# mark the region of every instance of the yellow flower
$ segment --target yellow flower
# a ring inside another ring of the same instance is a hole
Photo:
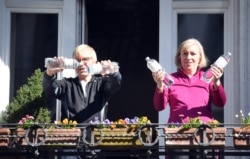
[[[117,122],[117,124],[124,124],[124,120],[123,119],[119,119]]]
[[[61,125],[62,124],[61,121],[54,121],[54,124]]]
[[[218,120],[212,119],[214,120],[211,120],[207,121],[207,124],[212,127],[214,127],[212,128],[218,127],[219,123],[220,124]]]
[[[146,116],[143,116],[142,118],[142,122],[145,123],[147,123],[148,119]]]
[[[73,121],[73,125],[76,126],[78,124],[77,121]]]
[[[66,118],[62,121],[64,125],[67,125],[69,123],[67,118]]]
[[[68,124],[70,125],[73,125],[73,121],[71,120],[70,119]]]
[[[55,121],[54,123],[58,125],[60,125],[64,128],[69,129],[67,128],[72,128],[77,126],[77,121],[70,120],[66,118],[61,121],[63,122],[59,121]]]
[[[116,127],[116,125],[114,124],[112,124],[110,125],[111,129],[117,128]]]

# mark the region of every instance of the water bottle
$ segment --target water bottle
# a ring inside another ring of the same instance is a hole
[[[146,57],[145,61],[146,59],[148,69],[152,71],[150,72],[156,72],[160,70],[164,70],[164,68],[154,59],[152,59],[148,57]],[[174,84],[174,80],[173,79],[169,74],[165,72],[165,77],[163,81],[165,85],[169,87],[173,85]]]
[[[108,65],[104,65],[100,63],[98,63],[91,65],[87,68],[88,72],[93,75],[105,73],[103,74],[112,74],[119,71],[119,64],[116,62],[111,62],[112,65],[110,66]]]
[[[229,62],[232,55],[230,52],[229,52],[225,54],[220,56],[212,65],[216,67],[222,68],[222,69],[226,67],[226,66]],[[203,80],[208,83],[210,83],[212,81],[213,77],[214,77],[210,68],[203,74]]]
[[[63,61],[58,60],[60,59],[54,58],[45,58],[45,68],[59,68],[70,69],[74,69],[81,65],[82,64],[75,59],[64,58]]]

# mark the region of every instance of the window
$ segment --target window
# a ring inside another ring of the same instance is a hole
[[[30,77],[34,70],[39,68],[44,71],[44,57],[53,57],[57,55],[57,47],[58,39],[57,41],[58,33],[58,14],[42,14],[20,13],[11,13],[11,43],[10,70],[11,74],[10,75],[11,82],[10,87],[10,97],[16,96],[16,90],[18,90],[20,86],[27,82],[27,78]]]
[[[177,17],[178,17],[177,22],[177,33],[178,45],[183,41],[189,38],[195,38],[199,40],[203,46],[204,48],[205,53],[207,56],[210,62],[210,64],[208,64],[208,67],[221,55],[225,53],[224,50],[224,21],[223,14],[178,14]],[[213,107],[213,111],[215,118],[221,122],[222,124],[224,121],[224,117],[223,108],[221,109],[222,108]],[[223,81],[223,76],[222,79],[222,83]]]

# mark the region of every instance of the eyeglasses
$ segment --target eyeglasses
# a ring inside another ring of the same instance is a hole
[[[84,57],[79,60],[85,62],[86,62],[90,60],[91,59],[93,58],[91,57]]]

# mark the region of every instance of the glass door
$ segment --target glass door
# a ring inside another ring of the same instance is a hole
[[[169,0],[171,1],[160,0],[160,17],[159,40],[159,60],[163,65],[168,72],[176,72],[176,67],[174,63],[174,58],[178,45],[183,41],[189,38],[195,38],[199,40],[204,45],[205,52],[209,59],[211,64],[222,54],[229,51],[233,49],[231,44],[232,44],[233,39],[228,38],[232,36],[229,28],[233,28],[229,15],[231,13],[230,2],[229,0],[223,0],[213,1],[207,0],[199,1],[194,0],[190,1],[182,0]],[[228,122],[228,118],[223,114],[230,114],[230,109],[234,106],[228,101],[226,105],[227,109],[221,109],[213,107],[213,112],[215,117],[221,122]],[[222,80],[225,88],[228,92],[232,91],[233,87],[229,84],[231,75],[230,72],[233,67],[233,63],[232,65],[227,67],[224,71],[224,75]],[[169,108],[159,113],[159,123],[166,123],[168,119],[169,115]],[[160,145],[164,144],[164,141],[160,141]],[[228,93],[228,98],[229,100],[231,94]]]
[[[58,33],[58,14],[54,14],[20,13],[11,13],[11,36],[10,73],[11,71],[10,77],[11,81],[10,86],[10,98],[16,95],[16,90],[18,90],[23,84],[27,82],[27,78],[31,76],[35,69],[40,69],[44,72],[44,57],[53,57],[57,55]]]
[[[224,54],[224,37],[224,15],[222,14],[187,14],[181,13],[177,15],[177,43],[179,44],[183,41],[189,38],[195,38],[199,40],[203,46],[204,48],[205,53],[209,60],[208,68],[220,55]],[[213,112],[215,119],[219,120],[222,124],[224,121],[224,117],[223,108],[213,107]],[[222,84],[223,82],[223,76],[222,78]]]

